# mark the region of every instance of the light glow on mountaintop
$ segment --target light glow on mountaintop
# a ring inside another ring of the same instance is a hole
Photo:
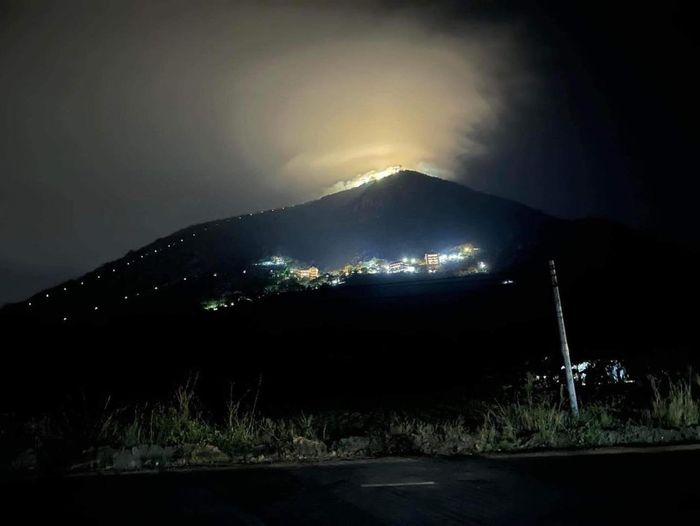
[[[394,166],[390,166],[382,170],[372,170],[358,175],[351,179],[344,181],[339,181],[329,188],[323,194],[327,195],[358,187],[368,183],[377,181],[394,174],[402,170],[402,165],[396,165]]]

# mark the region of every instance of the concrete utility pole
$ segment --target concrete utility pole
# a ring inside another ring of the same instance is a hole
[[[577,418],[579,415],[578,403],[573,376],[565,325],[555,266],[554,260],[549,260],[549,266],[552,284],[561,344],[561,350],[563,357],[567,382],[567,386],[572,414]]]

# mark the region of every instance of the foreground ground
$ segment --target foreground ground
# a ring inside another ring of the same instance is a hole
[[[93,475],[64,478],[15,481],[1,486],[6,520],[14,515],[24,523],[52,522],[114,524],[142,523],[163,524],[185,521],[200,524],[631,524],[635,522],[693,523],[700,512],[700,488],[695,479],[700,469],[700,451],[691,451],[513,458],[395,459],[312,465],[110,475]]]

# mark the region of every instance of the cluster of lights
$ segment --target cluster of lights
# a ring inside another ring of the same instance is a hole
[[[284,257],[280,256],[272,256],[270,259],[261,261],[258,265],[276,267],[283,266],[288,262]]]
[[[403,258],[407,261],[402,260],[401,264],[393,264],[385,266],[384,269],[385,273],[391,274],[402,273],[415,273],[417,269],[415,265],[407,264],[410,260],[407,258]]]
[[[408,258],[404,257],[401,261],[401,265],[394,264],[381,266],[373,266],[368,269],[368,273],[372,274],[376,274],[382,271],[389,273],[406,272],[411,273],[416,272],[418,260],[415,258]],[[363,174],[368,177],[362,179],[361,185],[379,179],[398,171],[401,167],[393,167],[380,173]],[[439,254],[440,262],[445,261],[460,261],[468,257],[463,253],[452,253],[450,254]],[[271,266],[276,266],[283,265],[285,261],[282,257],[273,257],[272,259],[261,263],[262,265]],[[158,249],[154,248],[151,252],[147,251],[139,255],[140,259],[147,257],[150,253],[154,254],[158,254]],[[330,281],[330,285],[338,285],[344,282],[340,278],[336,278]],[[478,264],[479,270],[485,270],[488,266],[481,260]],[[167,244],[165,248],[172,248],[179,240],[175,240]],[[248,216],[258,215],[266,212],[266,210],[254,213],[249,213]],[[158,285],[154,285],[152,290],[159,291]],[[111,273],[117,273],[117,268],[111,268]],[[131,266],[132,261],[127,261],[125,266]],[[62,321],[67,321],[69,316],[64,316]],[[184,238],[180,238],[179,242],[184,244]],[[123,299],[128,301],[128,295],[124,295]],[[93,310],[96,311],[100,308],[94,305]],[[212,276],[216,278],[219,275],[215,272]],[[81,286],[85,285],[85,281],[80,281]],[[230,306],[224,303],[220,307],[225,307]],[[272,209],[267,212],[273,212],[279,209]],[[217,226],[223,223],[223,221],[214,224]],[[209,310],[217,310],[219,307],[214,307]],[[237,219],[240,220],[245,216],[238,216]],[[243,269],[242,274],[246,274],[247,270]],[[44,297],[49,298],[49,293],[46,293]],[[192,232],[192,237],[196,237],[196,233]],[[97,280],[101,279],[101,275],[97,275]],[[187,281],[188,277],[184,277],[182,281]],[[68,291],[67,287],[63,287],[63,291]],[[225,221],[230,222],[231,218],[227,218]],[[28,302],[28,306],[32,306],[32,302]],[[281,210],[285,210],[288,207],[282,207]],[[203,231],[207,231],[207,227],[204,227]],[[230,307],[235,306],[231,302]],[[135,296],[141,295],[137,292]],[[161,252],[165,249],[161,248]]]
[[[210,302],[204,306],[204,309],[208,311],[217,311],[221,308],[235,307],[235,303],[232,301],[228,303],[225,301],[214,301]]]

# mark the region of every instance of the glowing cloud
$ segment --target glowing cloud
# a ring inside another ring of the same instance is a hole
[[[465,27],[454,33],[439,32],[420,23],[417,17],[403,17],[361,8],[346,13],[336,7],[309,12],[274,12],[279,31],[274,49],[263,51],[246,61],[246,67],[238,69],[231,93],[231,145],[250,168],[261,174],[276,186],[292,185],[311,193],[341,180],[337,188],[345,187],[352,176],[400,164],[409,170],[432,166],[433,172],[448,177],[460,158],[482,154],[487,148],[476,138],[495,125],[507,98],[508,85],[521,74],[512,63],[514,51],[510,35],[502,29]]]
[[[363,174],[360,174],[350,180],[338,182],[328,189],[326,190],[325,195],[326,195],[358,187],[371,182],[378,181],[401,170],[402,166],[399,165],[386,168],[383,170],[372,170]]]

